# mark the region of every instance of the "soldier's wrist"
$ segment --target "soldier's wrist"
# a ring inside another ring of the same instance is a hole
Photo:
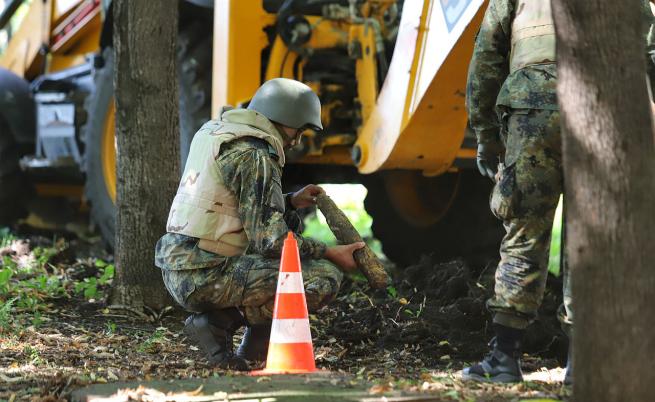
[[[292,199],[294,193],[288,193],[284,195],[285,205],[285,209],[294,211],[297,209],[293,206]]]

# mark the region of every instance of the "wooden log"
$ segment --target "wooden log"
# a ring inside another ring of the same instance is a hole
[[[330,197],[325,194],[322,194],[317,197],[317,205],[326,218],[328,225],[340,244],[350,244],[364,241],[343,212],[338,207]],[[387,286],[389,278],[383,266],[377,257],[367,244],[362,249],[356,250],[353,254],[354,259],[358,267],[365,276],[372,288],[383,288]]]

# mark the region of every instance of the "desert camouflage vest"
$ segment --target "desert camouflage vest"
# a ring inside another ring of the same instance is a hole
[[[167,231],[199,238],[199,247],[204,250],[228,257],[242,254],[249,243],[238,213],[238,203],[236,197],[224,186],[221,175],[216,163],[222,145],[239,138],[254,137],[264,140],[268,143],[270,152],[277,154],[280,167],[284,165],[284,150],[278,130],[267,118],[257,112],[245,109],[232,109],[222,113],[219,119],[210,121],[203,125],[193,138],[184,173],[172,204],[167,223]]]
[[[555,31],[552,16],[550,0],[517,0],[515,16],[512,25],[511,41],[510,68],[511,73],[530,65],[554,63],[556,59],[555,40]]]

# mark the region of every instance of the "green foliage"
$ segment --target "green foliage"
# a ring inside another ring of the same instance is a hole
[[[76,281],[70,279],[65,271],[51,265],[49,260],[67,247],[65,240],[61,239],[55,242],[53,247],[38,247],[19,259],[11,256],[4,256],[0,261],[0,334],[17,332],[25,325],[39,326],[47,319],[45,315],[50,307],[49,300],[64,297],[71,298],[73,294],[81,294],[87,299],[98,298],[102,296],[102,290],[111,283],[114,276],[114,266],[98,259],[95,263],[97,270],[96,275]],[[6,247],[17,239],[5,229],[0,229],[0,244]]]
[[[10,231],[11,230],[7,227],[4,227],[0,228],[0,248],[5,247],[11,244],[16,238]]]
[[[30,345],[26,345],[23,349],[23,355],[32,363],[36,365],[37,365],[42,362],[42,359],[37,349]]]
[[[83,282],[77,282],[74,287],[76,295],[82,293],[84,297],[88,300],[95,299],[98,294],[97,283],[98,285],[97,279],[94,277],[90,278],[84,278]]]
[[[107,335],[111,335],[115,334],[117,329],[117,325],[114,323],[110,321],[109,321],[105,323],[105,332]]]
[[[365,284],[363,283],[368,283],[368,281],[364,275],[359,271],[355,271],[347,274],[348,276],[353,282],[360,283]]]
[[[158,345],[164,341],[164,336],[166,329],[161,327],[156,329],[154,333],[145,340],[143,342],[136,350],[142,353],[146,352],[149,353],[156,353],[158,349]]]
[[[19,298],[13,298],[4,302],[0,307],[0,333],[7,332],[10,330],[10,326],[12,322],[12,316],[11,312],[14,304]]]
[[[84,278],[82,282],[78,282],[74,285],[75,293],[78,294],[82,293],[87,300],[96,299],[102,297],[102,293],[97,287],[110,284],[115,274],[115,269],[113,265],[97,260],[95,264],[99,269],[100,277],[98,278],[94,277]]]
[[[55,247],[46,248],[36,247],[32,252],[33,257],[34,255],[35,261],[28,266],[32,271],[36,270],[41,271],[45,271],[46,265],[51,258],[62,250],[66,246],[63,240],[55,243]]]
[[[562,215],[563,202],[561,197],[558,205],[555,216],[553,225],[548,269],[553,275],[559,276],[560,272],[561,247]]]
[[[363,202],[366,194],[365,188],[360,185],[341,185],[325,184],[321,185],[344,213],[367,244],[377,255],[383,257],[381,244],[377,239],[373,238],[371,227],[372,223],[372,217],[365,211]],[[324,242],[329,246],[337,245],[337,241],[329,228],[323,215],[319,210],[305,218],[303,236],[310,237]]]
[[[417,319],[420,318],[420,317],[422,313],[422,305],[419,309],[415,311],[408,308],[402,311],[405,313],[410,316]]]
[[[395,287],[393,286],[388,286],[387,288],[387,292],[392,298],[396,298],[397,296],[397,291]]]
[[[0,295],[8,293],[10,288],[10,280],[13,275],[13,273],[12,269],[8,268],[3,268],[5,269],[0,269]]]

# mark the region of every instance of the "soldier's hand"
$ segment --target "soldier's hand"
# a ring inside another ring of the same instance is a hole
[[[339,267],[345,272],[351,272],[357,269],[357,266],[353,256],[353,252],[364,247],[366,243],[362,242],[357,242],[352,244],[330,247],[327,249],[324,257]]]
[[[292,194],[291,199],[291,203],[295,209],[305,208],[316,205],[316,197],[320,194],[324,194],[325,192],[321,187],[313,184],[311,184],[306,186],[300,190]]]
[[[501,144],[493,143],[482,143],[478,144],[477,153],[477,160],[476,160],[478,169],[481,174],[495,181],[495,176],[497,172],[501,156],[504,151],[504,149]]]

